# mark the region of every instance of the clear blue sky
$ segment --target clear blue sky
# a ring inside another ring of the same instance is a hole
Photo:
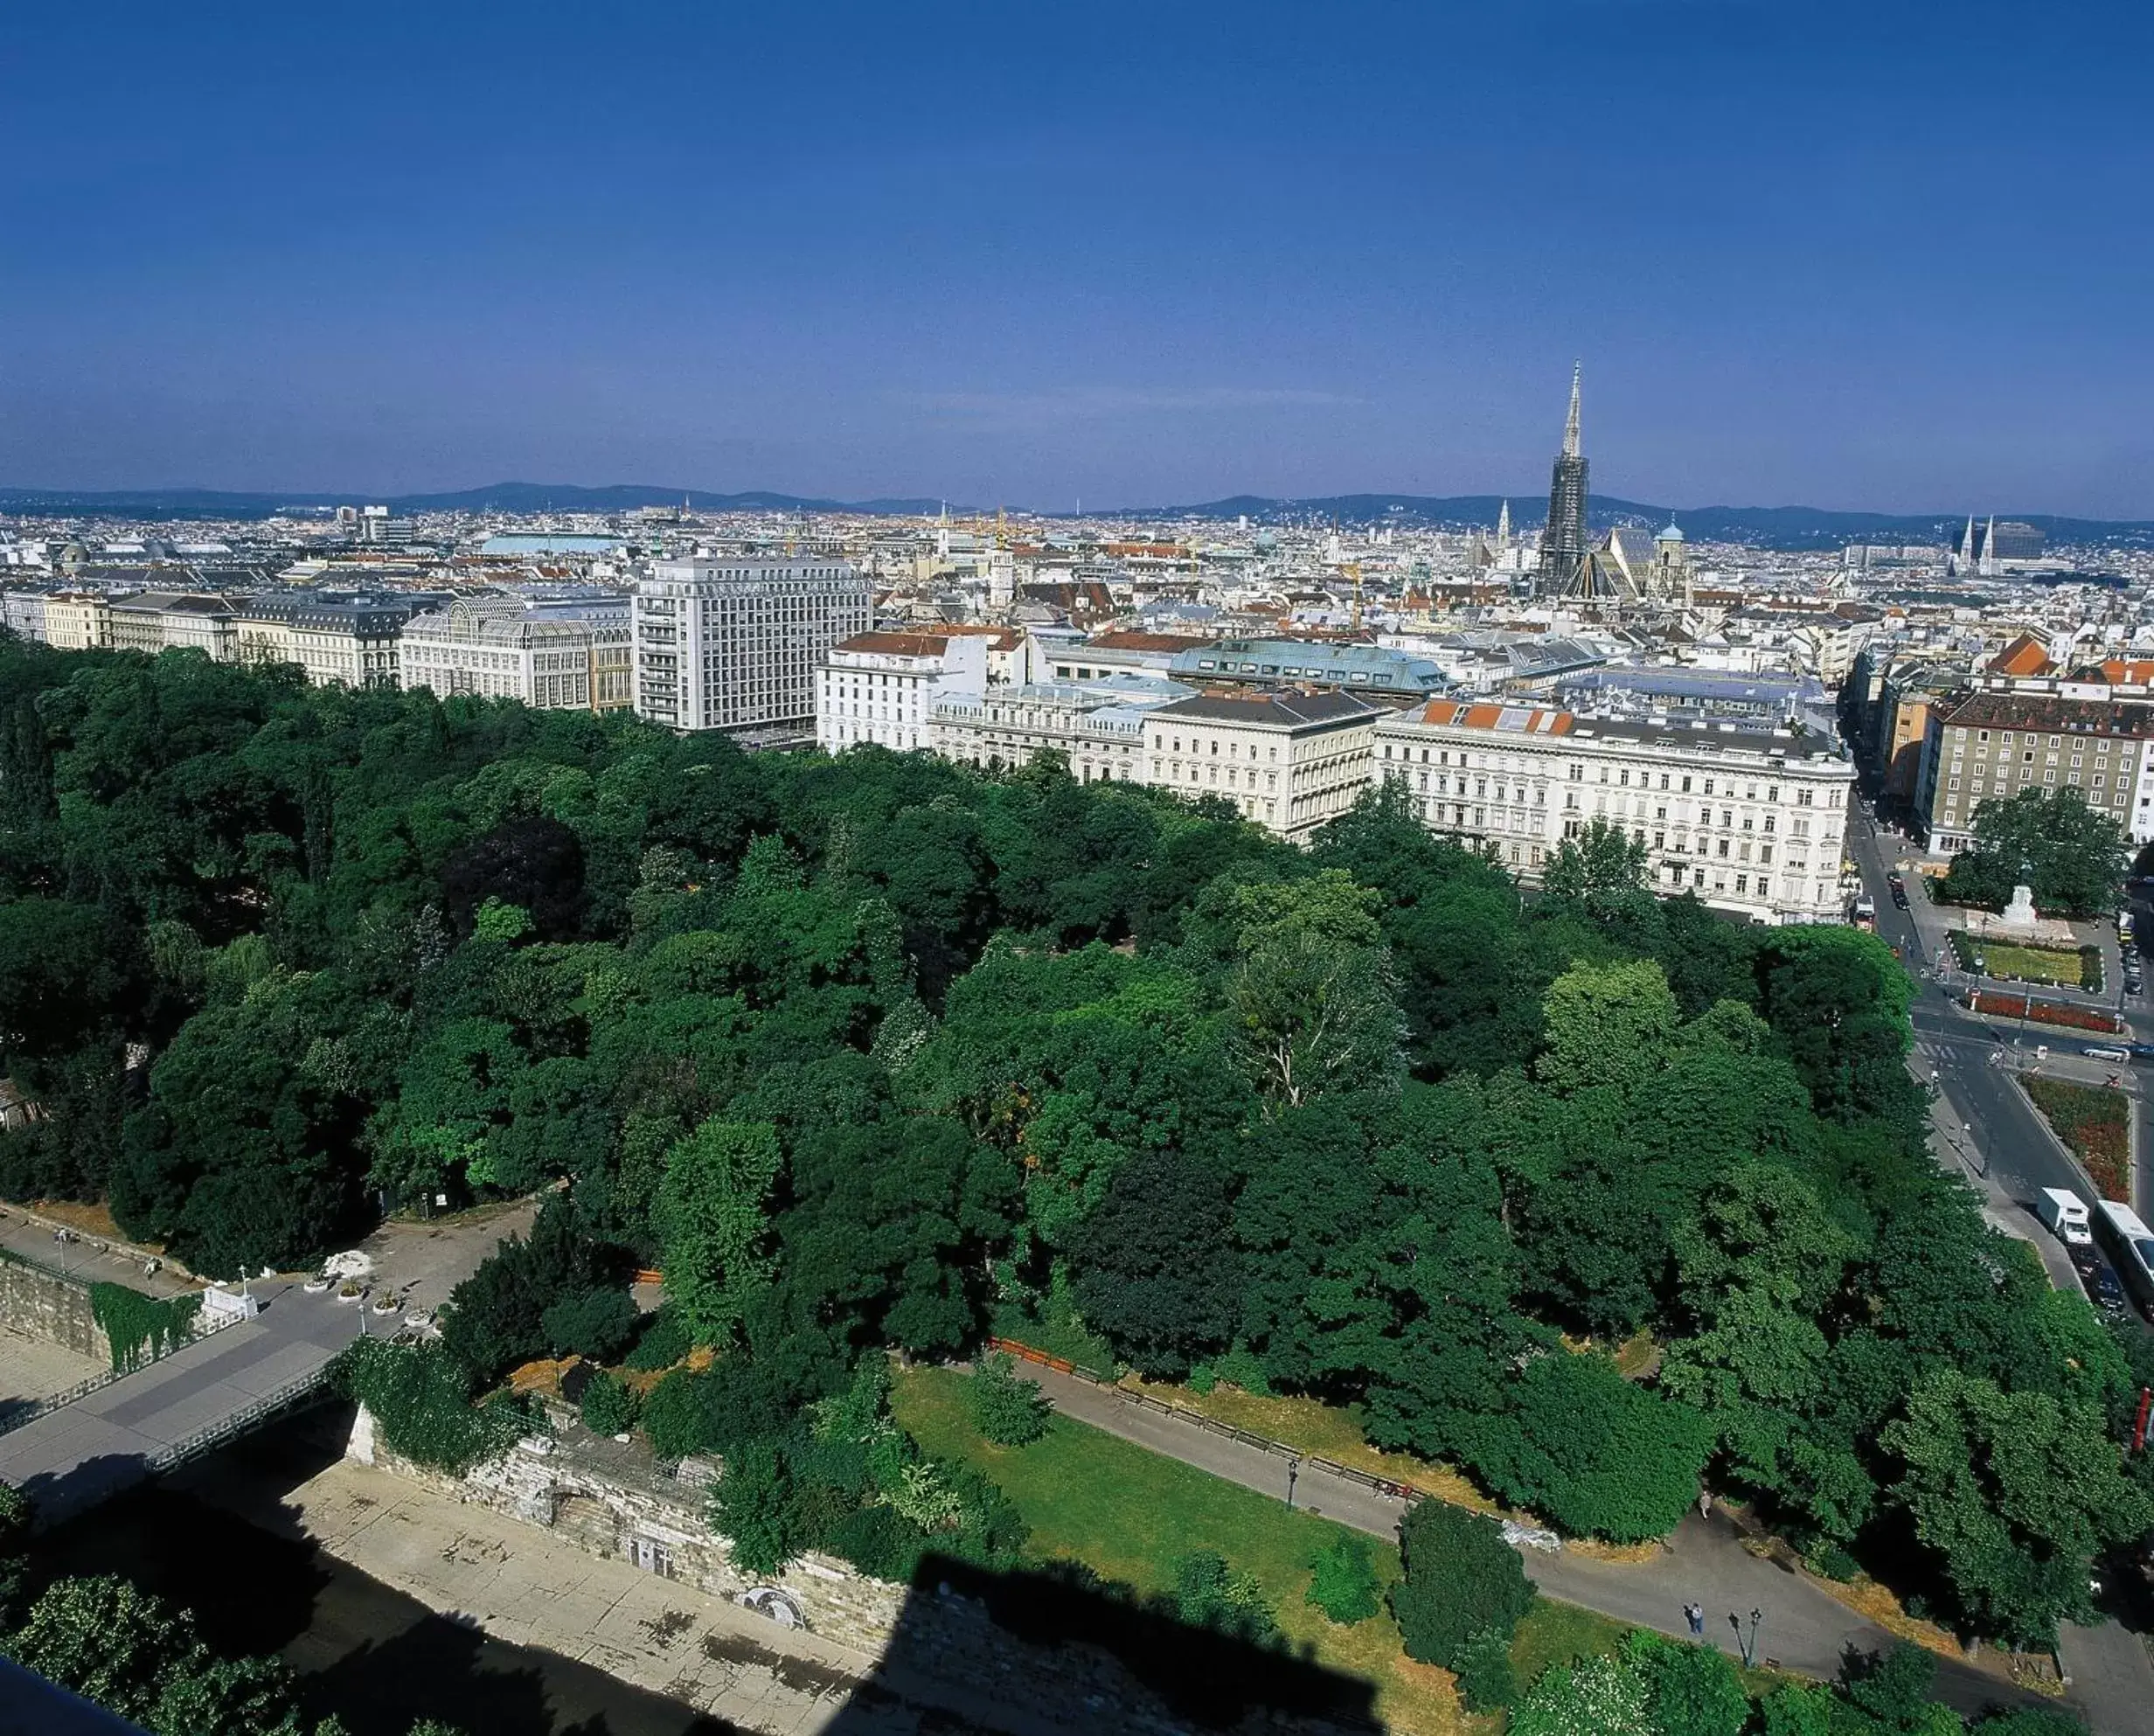
[[[519,479],[935,496],[1061,509],[1260,493],[1544,491],[1574,356],[1587,365],[1586,434],[1596,490],[1654,501],[2154,515],[2154,8],[1975,0],[1485,0],[1480,4],[768,3],[116,4],[15,0],[0,24],[0,484],[403,491]]]

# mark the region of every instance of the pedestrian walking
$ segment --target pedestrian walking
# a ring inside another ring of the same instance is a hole
[[[1701,1490],[1699,1499],[1699,1510],[1702,1519],[1709,1517],[1712,1507],[1712,1500],[1709,1491]]]
[[[1690,1632],[1695,1637],[1702,1637],[1705,1632],[1706,1620],[1702,1606],[1694,1602],[1685,1606],[1685,1615]]]

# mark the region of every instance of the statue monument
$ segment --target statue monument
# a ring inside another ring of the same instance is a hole
[[[2030,887],[2023,884],[2015,885],[2011,900],[1998,920],[1998,926],[2005,929],[2030,933],[2036,927],[2039,919]]]

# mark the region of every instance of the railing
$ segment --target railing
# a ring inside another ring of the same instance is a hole
[[[104,1371],[57,1393],[48,1395],[22,1410],[0,1418],[0,1436],[10,1433],[132,1375],[150,1368],[176,1351],[238,1323],[240,1316],[229,1315],[215,1317],[191,1330],[185,1337],[169,1344],[163,1351],[126,1367]]]
[[[264,1422],[293,1409],[328,1382],[330,1364],[325,1364],[279,1386],[194,1434],[150,1454],[144,1460],[145,1468],[153,1475],[165,1473],[220,1447]]]

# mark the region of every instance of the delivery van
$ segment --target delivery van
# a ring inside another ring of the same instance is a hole
[[[2039,1204],[2042,1221],[2061,1242],[2074,1246],[2092,1243],[2092,1232],[2088,1207],[2077,1194],[2067,1190],[2044,1188]]]

